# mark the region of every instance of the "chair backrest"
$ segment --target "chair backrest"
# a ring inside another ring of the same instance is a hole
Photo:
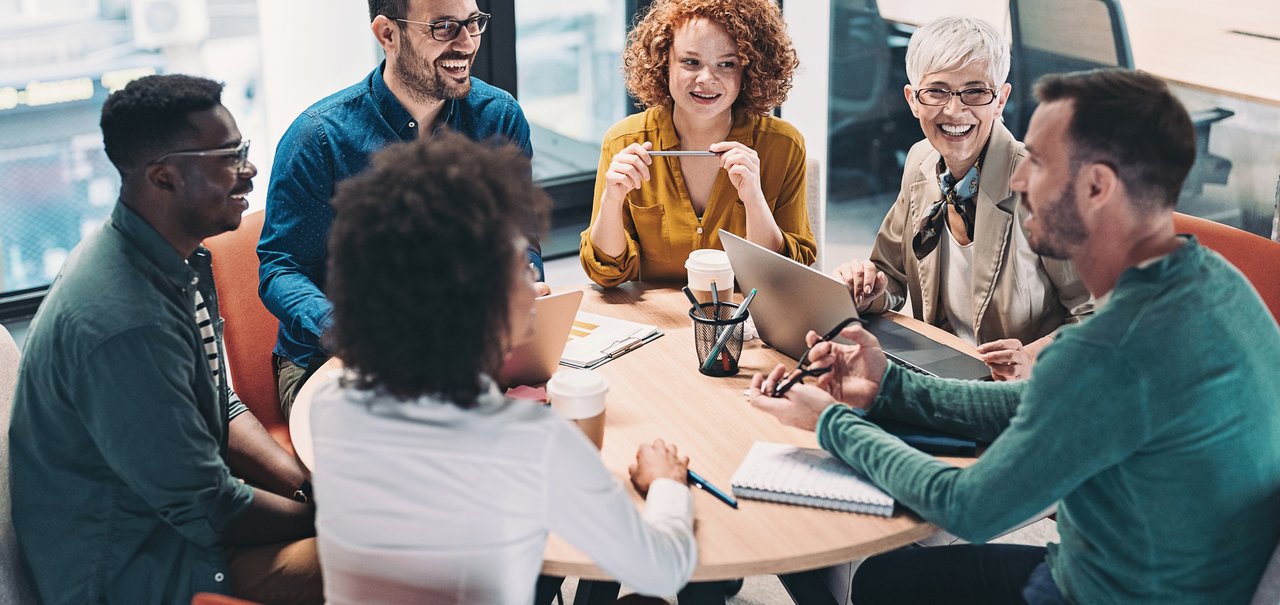
[[[196,594],[191,601],[191,605],[259,605],[255,602],[219,594],[201,592]]]
[[[826,214],[822,163],[819,159],[811,157],[807,159],[806,176],[806,200],[809,222],[816,246],[816,256],[812,267],[819,271],[823,271],[823,253],[825,245],[825,214]]]
[[[1018,139],[1023,137],[1036,103],[1032,94],[1032,86],[1037,79],[1045,74],[1077,71],[1103,67],[1133,68],[1132,54],[1122,10],[1117,0],[1009,0],[1012,40],[1012,64],[1010,78],[1013,89],[1005,114],[1009,128]]]
[[[1271,238],[1273,241],[1280,242],[1280,179],[1277,180],[1276,195],[1276,201],[1273,212]]]
[[[8,434],[11,410],[16,386],[20,353],[17,345],[7,329],[0,325],[0,603],[26,604],[36,602],[26,570],[20,558],[10,512],[9,461],[9,443]]]
[[[1201,244],[1217,252],[1242,272],[1258,292],[1273,316],[1280,323],[1280,243],[1275,242],[1242,230],[1205,219],[1175,212],[1174,223],[1176,232],[1194,234]]]
[[[210,238],[204,242],[212,254],[212,266],[218,294],[220,313],[225,321],[224,332],[228,368],[237,394],[273,438],[288,452],[293,452],[288,425],[280,409],[279,397],[272,359],[279,322],[264,306],[258,294],[258,274],[259,262],[256,251],[266,212],[257,211],[244,216],[238,229]]]
[[[880,14],[875,0],[833,0],[831,4],[830,33],[831,44],[830,61],[829,102],[831,131],[838,131],[852,122],[869,119],[868,113],[878,109],[884,100],[883,96],[890,80],[892,54],[889,45],[889,27]]]

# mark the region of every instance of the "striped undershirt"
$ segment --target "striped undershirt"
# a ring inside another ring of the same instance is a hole
[[[195,294],[196,321],[199,328],[205,354],[209,364],[214,384],[220,384],[221,364],[215,335],[210,314],[201,293],[196,289]]]
[[[211,371],[212,381],[217,389],[222,385],[221,376],[222,364],[215,332],[212,323],[212,319],[201,293],[196,289],[194,299],[196,311],[195,317],[200,333],[205,354]],[[247,410],[228,382],[228,420],[232,420]]]

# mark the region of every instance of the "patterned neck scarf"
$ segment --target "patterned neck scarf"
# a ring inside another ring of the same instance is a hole
[[[958,181],[946,168],[944,160],[940,158],[937,169],[939,186],[943,197],[932,205],[916,227],[916,232],[912,243],[914,252],[918,260],[922,260],[937,247],[943,230],[947,229],[946,208],[950,204],[959,215],[964,223],[968,239],[972,242],[974,234],[974,217],[976,210],[976,197],[978,190],[982,157]]]

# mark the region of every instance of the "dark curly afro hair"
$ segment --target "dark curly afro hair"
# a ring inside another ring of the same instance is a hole
[[[481,373],[492,375],[501,368],[509,325],[509,303],[512,280],[524,275],[523,252],[527,237],[542,229],[550,201],[531,181],[529,162],[515,146],[477,143],[448,132],[389,147],[375,154],[367,171],[340,183],[332,203],[335,213],[330,233],[326,292],[333,306],[333,323],[325,342],[353,373],[356,388],[384,391],[403,401],[430,394],[468,408],[482,391]]]

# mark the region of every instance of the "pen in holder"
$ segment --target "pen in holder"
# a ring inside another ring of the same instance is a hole
[[[735,303],[720,302],[718,308],[715,303],[701,303],[701,315],[696,307],[690,308],[689,315],[694,323],[694,342],[698,357],[699,371],[705,375],[719,377],[736,375],[739,369],[738,365],[743,346],[744,325],[749,316],[747,312],[735,316],[739,306]],[[721,346],[717,349],[716,345],[722,341]],[[714,354],[713,360],[707,358]]]

